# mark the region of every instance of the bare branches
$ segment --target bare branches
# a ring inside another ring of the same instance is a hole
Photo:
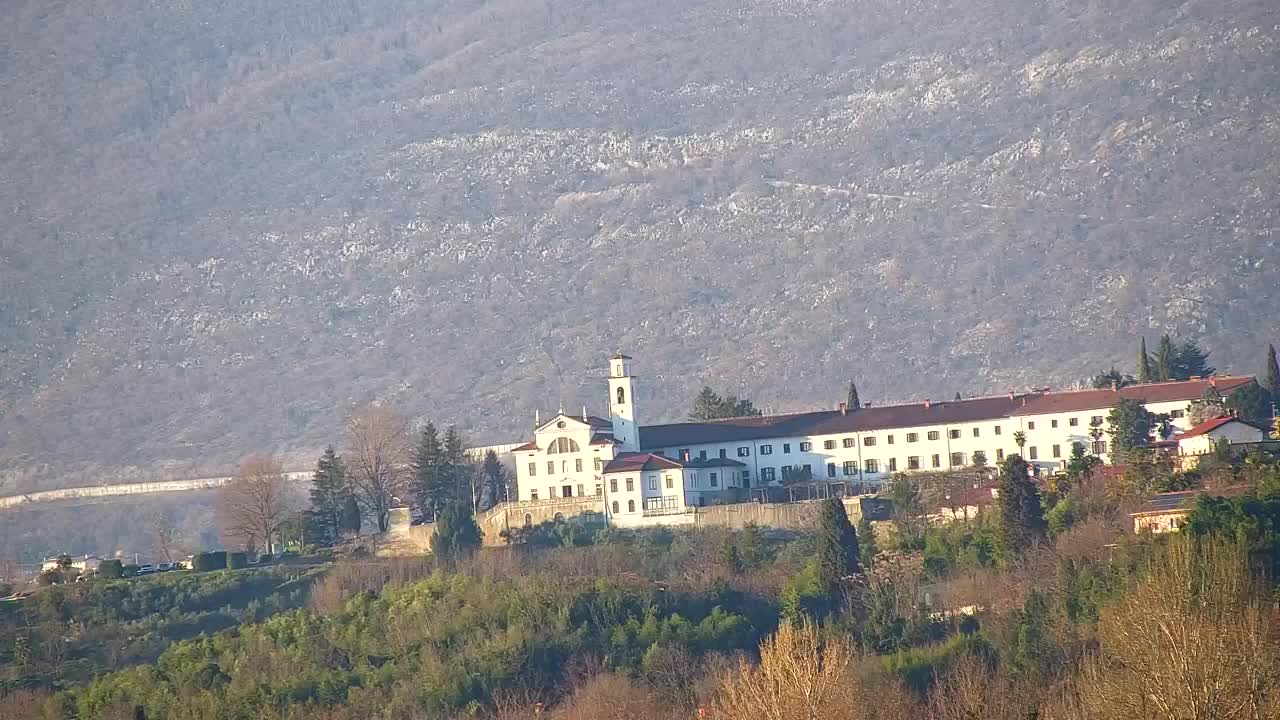
[[[759,666],[754,666],[744,658],[735,670],[722,676],[719,685],[719,707],[716,716],[731,720],[761,719],[766,720],[855,720],[865,699],[859,696],[852,666],[855,654],[851,643],[845,638],[835,637],[823,642],[816,626],[806,623],[800,626],[783,624],[775,635],[761,643]]]
[[[287,517],[289,510],[286,482],[280,461],[269,455],[251,455],[243,461],[236,477],[221,489],[218,513],[221,533],[226,544],[251,551],[262,549],[270,550],[270,543],[275,532]]]
[[[410,454],[409,428],[406,419],[392,408],[382,405],[371,405],[350,418],[347,429],[348,450],[345,456],[348,466],[350,480],[362,510],[375,519],[379,532],[386,532],[389,526],[389,511],[406,492]]]

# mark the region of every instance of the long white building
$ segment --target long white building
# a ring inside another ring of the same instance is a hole
[[[895,472],[935,471],[994,464],[1019,451],[1018,438],[1023,439],[1022,457],[1042,471],[1063,468],[1074,442],[1081,442],[1106,461],[1108,453],[1106,432],[1095,440],[1093,428],[1105,429],[1106,417],[1120,399],[1140,400],[1152,413],[1168,413],[1177,430],[1188,429],[1188,406],[1212,386],[1225,396],[1254,381],[1252,376],[1221,376],[1099,390],[1045,391],[937,402],[928,400],[915,403],[823,411],[644,426],[636,407],[631,358],[621,354],[610,359],[608,418],[560,413],[536,426],[532,440],[511,450],[516,464],[519,499],[526,502],[593,495],[601,498],[606,515],[617,524],[636,524],[708,503],[727,491],[779,484],[793,472],[811,478],[883,483]]]

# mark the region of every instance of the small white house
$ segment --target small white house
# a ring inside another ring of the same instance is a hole
[[[1261,429],[1235,417],[1225,416],[1206,421],[1175,437],[1179,457],[1205,455],[1213,452],[1218,442],[1224,440],[1232,445],[1239,444],[1258,443],[1266,439],[1266,433]]]

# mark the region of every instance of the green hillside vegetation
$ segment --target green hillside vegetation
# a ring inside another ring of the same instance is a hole
[[[1128,339],[1139,333],[1203,336],[1221,370],[1254,371],[1280,285],[1272,236],[1280,221],[1268,194],[1278,173],[1277,4],[1268,0],[911,3],[708,0],[508,0],[159,3],[113,0],[88,13],[79,5],[18,0],[0,30],[5,131],[0,136],[0,302],[0,465],[5,491],[180,469],[229,468],[249,447],[311,459],[355,406],[376,398],[467,427],[479,442],[521,436],[535,408],[598,402],[597,372],[605,352],[630,348],[645,368],[640,404],[652,421],[680,419],[700,386],[727,387],[775,410],[836,405],[855,376],[862,398],[942,397],[1045,383],[1060,387],[1132,357]]]

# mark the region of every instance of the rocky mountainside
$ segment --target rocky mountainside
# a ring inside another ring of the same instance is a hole
[[[0,32],[0,460],[9,490],[117,475],[218,470],[250,450],[310,451],[334,439],[351,407],[381,397],[417,416],[461,424],[477,442],[522,436],[536,408],[603,406],[603,357],[621,347],[640,363],[642,412],[653,422],[681,417],[697,387],[711,382],[778,410],[835,404],[852,375],[866,399],[904,399],[1073,382],[1113,363],[1131,364],[1135,334],[1169,331],[1202,339],[1220,368],[1252,372],[1277,332],[1280,135],[1280,6],[1270,0],[861,0],[322,0],[80,3],[16,0]]]

